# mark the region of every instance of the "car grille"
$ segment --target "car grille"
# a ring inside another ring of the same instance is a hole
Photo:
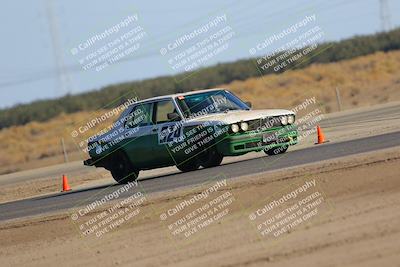
[[[249,125],[249,131],[253,131],[261,128],[265,130],[268,129],[282,126],[281,122],[279,117],[275,116],[277,117],[268,117],[263,119],[259,119],[247,121],[247,122]]]
[[[250,142],[244,143],[246,144],[237,145],[233,148],[236,150],[239,150],[244,149],[261,147],[273,144],[288,143],[292,141],[296,141],[298,139],[295,137],[291,137],[293,138],[287,137],[282,137],[275,140],[274,140],[266,142],[260,141]]]

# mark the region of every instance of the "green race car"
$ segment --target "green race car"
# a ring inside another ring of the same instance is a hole
[[[109,132],[91,138],[88,143],[89,159],[84,161],[85,165],[105,168],[110,171],[114,179],[119,183],[133,182],[138,176],[139,171],[175,165],[181,171],[192,171],[202,167],[206,168],[220,165],[224,156],[236,156],[255,151],[263,151],[269,155],[284,153],[289,146],[297,143],[297,132],[295,124],[295,115],[292,111],[275,109],[257,110],[252,110],[250,103],[244,102],[232,93],[224,89],[211,89],[152,98],[137,102],[128,107],[114,124]]]

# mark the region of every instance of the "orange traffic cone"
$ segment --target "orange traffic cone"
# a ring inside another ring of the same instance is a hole
[[[69,191],[71,190],[70,185],[69,187],[67,176],[65,175],[64,174],[62,178],[63,180],[63,187],[62,192]]]
[[[317,143],[314,144],[320,144],[325,143],[330,141],[326,140],[322,130],[320,126],[318,124],[317,129],[317,133],[318,139]]]

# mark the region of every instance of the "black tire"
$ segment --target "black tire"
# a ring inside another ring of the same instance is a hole
[[[200,165],[199,161],[195,158],[186,161],[176,166],[180,171],[185,172],[193,171],[199,169]]]
[[[201,157],[201,161],[200,165],[205,168],[215,167],[220,165],[223,159],[223,155],[221,155],[218,151],[214,149],[209,149],[211,150],[207,150]]]
[[[113,177],[115,181],[116,181],[120,184],[125,184],[129,182],[134,182],[137,178],[139,174],[139,170],[135,169],[130,161],[126,155],[122,152],[116,152],[115,157],[114,155],[110,166],[110,170]]]
[[[269,149],[265,149],[264,152],[269,155],[272,156],[285,153],[287,151],[288,147],[289,146],[279,146],[281,147],[277,147]]]

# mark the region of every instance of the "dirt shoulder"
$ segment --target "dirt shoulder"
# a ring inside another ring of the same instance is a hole
[[[94,233],[85,235],[80,229],[82,222],[95,218],[105,210],[105,206],[88,214],[77,223],[70,219],[70,214],[57,214],[45,217],[0,224],[0,255],[5,266],[14,265],[47,266],[56,263],[60,266],[114,265],[141,266],[260,266],[267,264],[273,266],[304,266],[308,265],[329,266],[396,266],[400,259],[400,228],[398,222],[400,218],[400,182],[398,178],[400,158],[400,151],[396,148],[293,168],[288,170],[271,172],[228,180],[211,180],[208,184],[194,188],[145,196],[145,200],[126,213],[126,207],[117,209],[124,212],[125,221],[108,232],[97,237]],[[320,194],[303,207],[307,209],[300,217],[304,221],[295,225],[291,213],[298,201]],[[267,229],[261,224],[274,217],[276,223],[285,220],[291,227],[279,227],[264,235],[259,231]],[[178,221],[185,218],[198,231],[185,238],[186,231],[178,232]],[[209,192],[208,198],[198,200],[179,211],[181,203],[189,201],[219,183],[218,191]],[[292,192],[297,192],[297,198],[293,197],[267,211],[270,203],[277,201]],[[208,218],[214,218],[205,224],[205,220],[193,221],[205,212],[210,214]],[[176,213],[162,220],[163,214],[174,213],[174,208]],[[300,186],[305,191],[299,192]]]

